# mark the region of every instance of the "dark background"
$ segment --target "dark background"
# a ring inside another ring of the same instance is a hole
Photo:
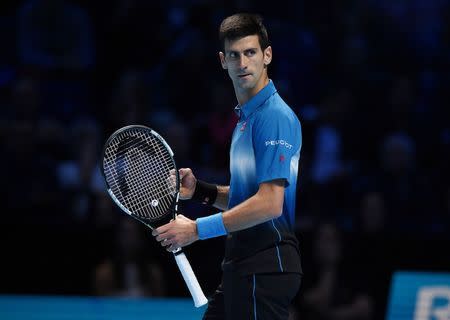
[[[394,270],[450,271],[449,239],[450,201],[449,169],[450,157],[450,2],[439,0],[392,1],[386,0],[342,1],[151,1],[137,0],[91,1],[36,0],[0,2],[0,150],[2,219],[0,293],[23,294],[189,296],[172,258],[159,248],[143,226],[125,222],[105,193],[98,166],[102,143],[116,128],[133,123],[150,126],[160,132],[174,149],[179,167],[191,167],[198,178],[224,184],[228,181],[228,146],[236,119],[232,108],[237,104],[229,78],[218,62],[218,27],[223,17],[243,10],[263,14],[275,56],[268,72],[280,93],[301,119],[303,132],[297,204],[297,230],[306,275],[294,309],[309,314],[305,297],[320,283],[322,268],[330,265],[337,266],[339,283],[333,286],[330,307],[349,306],[362,295],[374,305],[369,317],[380,320],[385,311],[390,278]],[[212,293],[219,281],[223,239],[198,242],[185,250],[206,293]],[[144,275],[138,283],[147,283],[152,288],[142,294],[127,288],[124,252],[134,252],[128,257]],[[105,285],[110,290],[99,290],[99,276],[107,274],[101,267],[106,260],[113,265],[115,284]],[[215,211],[192,203],[183,203],[182,211],[192,218]],[[141,271],[150,265],[152,272]]]

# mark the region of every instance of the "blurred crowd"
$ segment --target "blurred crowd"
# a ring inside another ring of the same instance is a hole
[[[301,119],[303,134],[297,206],[297,228],[306,275],[291,316],[303,319],[381,319],[385,308],[391,273],[398,269],[449,270],[450,262],[446,250],[450,229],[450,2],[443,0],[286,1],[277,5],[268,1],[215,1],[201,0],[179,1],[114,0],[107,3],[84,0],[25,0],[0,3],[0,122],[2,221],[4,271],[0,293],[71,294],[145,296],[179,296],[188,294],[167,254],[157,247],[147,229],[122,216],[106,194],[99,167],[102,144],[115,129],[128,124],[144,124],[158,131],[173,148],[179,167],[191,167],[199,178],[224,184],[229,180],[228,155],[231,134],[237,119],[232,109],[237,104],[231,84],[219,63],[218,25],[224,16],[240,11],[258,12],[264,16],[275,57],[268,71],[281,95]],[[207,294],[218,284],[222,241],[217,239],[187,249]],[[212,210],[195,204],[182,203],[183,213],[194,218]]]

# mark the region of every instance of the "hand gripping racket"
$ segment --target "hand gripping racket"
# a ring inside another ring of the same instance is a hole
[[[179,197],[180,179],[171,148],[157,132],[145,126],[131,125],[119,129],[112,134],[105,143],[103,151],[102,173],[106,182],[107,190],[110,196],[114,201],[125,213],[141,222],[153,230],[155,228],[168,222],[176,217]],[[207,300],[185,255],[180,248],[173,252],[177,264],[192,296],[196,307],[206,304]],[[169,178],[171,174],[175,173],[176,181]]]

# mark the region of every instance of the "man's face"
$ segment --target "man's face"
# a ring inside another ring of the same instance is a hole
[[[267,74],[266,66],[271,63],[272,55],[272,50],[269,45],[263,52],[260,45],[258,35],[251,35],[233,41],[225,40],[224,51],[219,53],[220,60],[223,68],[227,70],[235,89],[240,92],[257,93],[266,84]]]

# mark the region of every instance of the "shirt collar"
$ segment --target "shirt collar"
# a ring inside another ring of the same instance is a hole
[[[277,92],[277,91],[271,79],[269,83],[263,88],[254,96],[243,105],[238,105],[234,108],[236,113],[240,118],[242,120],[246,119],[260,106],[272,95]]]

